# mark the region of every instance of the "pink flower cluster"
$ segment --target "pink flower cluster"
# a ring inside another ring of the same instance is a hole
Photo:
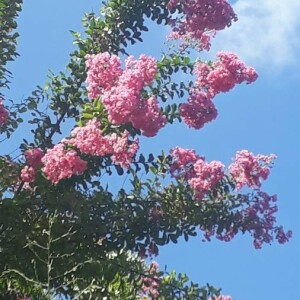
[[[206,193],[213,189],[224,177],[224,166],[221,162],[217,161],[213,161],[209,163],[205,162],[204,158],[195,154],[194,150],[184,149],[176,147],[171,150],[170,152],[174,160],[173,164],[171,166],[170,171],[172,175],[178,179],[185,179],[194,191],[198,200],[202,200]]]
[[[229,3],[225,0],[169,0],[167,7],[170,11],[175,8],[179,5],[181,10],[185,16],[185,18],[179,25],[179,29],[186,32],[194,32],[212,30],[223,30],[226,26],[230,26],[233,21],[237,20],[237,17]]]
[[[82,127],[77,127],[71,131],[70,139],[62,140],[66,144],[70,144],[74,146],[79,149],[81,153],[96,156],[103,156],[107,155],[112,152],[113,142],[114,140],[109,136],[103,136],[100,127],[100,122],[95,118],[92,120],[88,121],[86,125]]]
[[[78,175],[83,174],[87,167],[87,162],[81,159],[77,152],[78,151],[67,149],[70,145],[77,148],[81,153],[96,156],[102,156],[111,155],[113,162],[120,165],[125,168],[128,168],[139,148],[137,139],[132,141],[129,140],[129,132],[124,131],[121,137],[115,133],[104,136],[100,128],[100,124],[95,117],[94,119],[87,122],[86,126],[73,129],[69,139],[64,139],[50,150],[49,148],[44,156],[41,149],[33,149],[26,151],[25,155],[28,165],[22,170],[21,175],[22,180],[26,182],[32,182],[35,177],[35,169],[43,164],[42,170],[50,181],[56,185],[60,180],[72,177],[74,175]]]
[[[129,132],[125,131],[121,137],[120,138],[116,137],[116,139],[113,145],[112,159],[115,163],[120,164],[123,168],[128,168],[134,157],[139,148],[138,141],[139,140],[134,140],[129,146],[128,142]]]
[[[180,105],[180,115],[188,126],[199,130],[204,124],[213,120],[217,117],[217,109],[212,101],[216,94],[229,91],[231,89],[237,84],[244,82],[251,83],[257,79],[257,74],[252,67],[246,67],[244,63],[234,54],[230,52],[220,52],[217,54],[218,60],[210,64],[202,62],[195,63],[194,72],[197,77],[194,87],[191,89],[189,98],[187,103]]]
[[[153,136],[157,134],[158,130],[164,126],[167,122],[166,117],[161,114],[160,108],[157,100],[154,96],[147,99],[143,99],[142,94],[142,90],[151,84],[157,72],[157,63],[154,58],[142,55],[137,61],[131,56],[126,59],[125,64],[125,70],[121,70],[119,58],[115,55],[110,55],[106,52],[95,55],[88,55],[86,65],[88,69],[87,74],[87,80],[89,96],[91,98],[101,97],[103,103],[108,112],[109,120],[114,124],[120,125],[131,122],[134,127],[141,130],[143,135],[148,136]]]
[[[201,62],[195,64],[194,74],[198,76],[195,85],[198,88],[208,93],[208,95],[212,98],[217,94],[221,92],[226,92],[233,88],[237,84],[244,82],[244,81],[249,84],[253,82],[257,79],[258,75],[252,67],[246,67],[243,61],[240,60],[237,55],[231,52],[218,52],[217,54],[218,60],[210,64],[205,63]]]
[[[276,195],[270,196],[266,193],[259,190],[261,178],[266,179],[269,174],[269,167],[275,158],[275,155],[254,155],[248,151],[244,150],[237,153],[234,163],[229,166],[229,170],[238,190],[244,185],[254,188],[254,193],[247,195],[239,195],[240,204],[239,209],[233,209],[229,221],[223,229],[217,224],[213,225],[209,230],[201,228],[204,232],[204,238],[210,241],[211,237],[215,235],[217,239],[224,241],[229,241],[233,239],[239,231],[244,232],[248,232],[253,236],[255,248],[261,248],[263,243],[271,243],[275,238],[281,244],[285,243],[293,236],[291,231],[285,232],[282,227],[275,227],[276,219],[274,215],[277,211],[277,205],[274,203],[278,200]],[[170,153],[173,159],[170,169],[171,176],[175,177],[178,180],[184,180],[194,191],[196,200],[202,200],[208,192],[213,190],[224,177],[224,165],[218,161],[213,161],[209,164],[193,150],[176,147],[171,149]],[[222,199],[222,194],[219,195]]]
[[[195,190],[197,199],[201,200],[207,192],[214,188],[224,177],[224,166],[221,162],[217,161],[213,161],[209,163],[205,162],[204,159],[198,159],[193,166],[194,171],[196,175],[190,179],[189,182],[191,188]]]
[[[150,264],[149,269],[149,276],[143,276],[142,279],[143,284],[142,287],[142,296],[144,297],[148,295],[154,300],[158,299],[159,293],[158,289],[159,285],[159,278],[157,275],[158,271],[159,273],[158,267],[158,263],[154,261]]]
[[[166,117],[162,115],[160,109],[158,101],[156,97],[151,97],[146,101],[142,101],[139,106],[135,110],[131,117],[132,126],[141,130],[144,136],[150,137],[156,135],[160,128],[164,127],[167,122]]]
[[[5,108],[2,101],[2,99],[0,96],[0,127],[5,123],[6,123],[8,116],[8,112]]]
[[[129,87],[134,89],[137,91],[141,90],[142,88],[151,84],[157,72],[157,62],[155,58],[148,56],[144,55],[140,55],[139,59],[135,60],[133,56],[128,57],[125,62],[125,70],[120,78],[120,82],[123,83]]]
[[[181,15],[175,19],[171,19],[168,23],[173,27],[173,31],[177,33],[177,37],[185,39],[190,38],[200,41],[200,46],[203,42],[202,48],[209,49],[210,43],[210,36],[206,33],[211,32],[213,33],[217,30],[221,30],[231,25],[232,21],[236,21],[237,17],[229,3],[225,0],[169,0],[167,7],[170,11],[178,8]]]
[[[233,299],[229,296],[221,295],[220,296],[216,296],[215,295],[214,300],[231,300]]]
[[[42,166],[42,164],[41,160],[44,155],[43,151],[39,148],[34,148],[25,151],[25,156],[27,164],[32,167],[35,168]]]
[[[251,188],[261,188],[261,179],[266,180],[270,172],[270,168],[273,162],[276,157],[274,154],[266,155],[255,155],[247,150],[237,151],[234,162],[229,166],[229,171],[236,185],[237,190],[240,190],[243,186],[247,186]]]
[[[173,159],[173,163],[170,167],[170,172],[172,176],[178,179],[184,178],[182,179],[188,180],[194,176],[195,176],[195,172],[194,172],[192,167],[196,162],[197,160],[201,158],[200,156],[196,154],[195,150],[189,149],[185,149],[178,147],[176,147],[172,149],[171,148],[170,153]]]
[[[192,35],[191,33],[181,34],[177,31],[172,31],[167,37],[167,41],[178,40],[182,40],[182,41],[181,45],[180,43],[178,47],[183,53],[188,47],[196,48],[200,51],[204,50],[209,51],[211,46],[211,37],[215,37],[215,32],[211,32],[210,34],[205,32],[200,35],[200,36],[196,38],[194,34]]]
[[[254,247],[259,250],[264,243],[270,244],[275,239],[281,244],[287,243],[292,236],[292,232],[290,231],[285,232],[281,226],[275,227],[276,219],[274,215],[278,209],[276,204],[274,204],[277,200],[277,195],[270,196],[266,193],[261,191],[257,191],[252,200],[244,198],[246,207],[237,212],[237,219],[233,222],[229,228],[224,228],[222,232],[219,231],[218,225],[205,232],[204,236],[206,240],[210,241],[212,236],[216,234],[216,238],[223,241],[231,241],[236,236],[239,231],[244,232],[248,232],[252,235]]]
[[[25,166],[21,171],[21,177],[22,181],[29,183],[33,182],[35,180],[36,174],[36,169],[30,166]]]
[[[189,96],[188,103],[184,103],[180,105],[180,115],[184,120],[188,127],[192,127],[196,129],[199,129],[203,127],[205,123],[209,122],[217,118],[218,112],[213,102],[206,93],[197,90],[193,90]]]
[[[270,196],[266,193],[259,191],[252,204],[241,212],[241,216],[244,226],[243,230],[249,231],[253,236],[254,240],[253,242],[256,249],[260,249],[263,243],[267,243],[270,244],[273,240],[273,234],[275,234],[275,240],[276,238],[281,245],[285,243],[293,236],[291,231],[284,232],[282,227],[274,227],[276,219],[274,215],[278,209],[276,204],[272,205],[277,202],[277,195]]]
[[[27,165],[21,170],[21,177],[22,181],[29,183],[34,181],[36,176],[36,170],[37,168],[42,166],[42,161],[41,163],[42,158],[44,155],[43,151],[39,148],[34,148],[25,151],[25,156]]]
[[[121,64],[119,57],[115,55],[110,56],[109,52],[105,52],[100,55],[86,55],[86,65],[88,69],[87,76],[88,87],[87,88],[88,92],[88,96],[93,99],[98,97],[102,94],[104,90],[110,88],[116,84],[119,78],[122,73]]]
[[[57,184],[61,179],[69,178],[74,175],[78,175],[83,174],[87,167],[87,162],[81,159],[77,154],[76,150],[66,150],[64,144],[60,143],[56,145],[51,149],[48,149],[46,153],[42,159],[42,162],[44,166],[42,170],[48,178],[52,183]]]
[[[112,155],[112,159],[115,163],[119,164],[123,167],[128,168],[139,147],[138,144],[138,140],[136,140],[129,142],[128,138],[129,134],[126,130],[121,137],[114,133],[113,134],[104,136],[100,128],[100,124],[95,117],[94,119],[87,122],[86,126],[82,127],[78,127],[73,130],[71,134],[71,138],[63,141],[66,144],[70,144],[76,147],[82,153],[91,155],[96,156],[101,156]]]

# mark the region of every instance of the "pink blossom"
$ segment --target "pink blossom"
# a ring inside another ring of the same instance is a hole
[[[285,233],[282,226],[278,226],[280,227],[277,227],[275,231],[276,235],[276,238],[280,244],[283,244],[289,241],[289,240],[292,236],[292,232],[293,231],[289,230],[286,232]]]
[[[102,97],[102,101],[109,113],[109,120],[114,124],[124,124],[131,121],[133,117],[137,121],[136,115],[140,113],[140,109],[144,108],[142,114],[146,113],[151,118],[157,109],[155,106],[159,107],[155,100],[150,100],[148,105],[145,105],[145,103],[141,96],[141,90],[152,82],[157,71],[157,63],[154,58],[141,55],[139,60],[135,60],[132,56],[128,57],[125,63],[126,68],[120,77],[117,84],[113,87],[105,91]],[[152,119],[145,118],[146,123],[151,122]]]
[[[232,52],[218,52],[217,54],[218,60],[210,64],[199,62],[195,64],[194,73],[198,77],[194,86],[208,93],[212,99],[216,94],[222,92],[226,92],[233,88],[237,84],[239,84],[243,82],[250,83],[254,82],[258,76],[254,69],[250,67],[246,67],[244,63]]]
[[[103,52],[105,53],[101,53],[94,55],[87,55],[86,57],[87,77],[86,81],[88,85],[87,89],[88,91],[88,96],[93,99],[98,97],[102,94],[103,90],[110,88],[115,85],[119,77],[122,73],[121,64],[119,57],[115,55],[111,55],[107,52]]]
[[[170,168],[171,175],[178,179],[185,179],[191,187],[195,192],[197,200],[202,200],[202,199],[206,193],[215,188],[216,185],[223,179],[224,175],[224,165],[218,161],[214,161],[207,163],[204,158],[197,155],[194,150],[184,149],[176,147],[171,150],[171,155],[173,158],[173,163]]]
[[[204,124],[213,120],[217,117],[218,112],[214,104],[207,94],[203,92],[194,90],[190,95],[187,103],[181,104],[180,109],[180,114],[183,119],[188,126],[197,129],[203,128]]]
[[[246,67],[243,61],[240,60],[237,55],[231,52],[221,51],[217,53],[217,56],[220,62],[216,62],[216,65],[221,64],[223,68],[224,67],[230,72],[235,75],[236,81],[236,83],[241,83],[245,81],[248,85],[256,80],[258,76],[255,70],[251,67]]]
[[[222,92],[226,92],[233,88],[235,86],[236,82],[234,74],[229,71],[228,69],[221,67],[221,68],[213,70],[208,74],[207,79],[206,77],[209,86],[210,92],[211,90],[213,96],[218,93]]]
[[[139,148],[138,140],[137,139],[133,141],[129,145],[128,140],[129,132],[125,131],[122,136],[123,137],[118,137],[116,136],[112,139],[113,143],[113,152],[112,159],[115,163],[120,164],[123,168],[128,168],[134,157]]]
[[[170,168],[170,172],[172,176],[178,179],[183,177],[183,178],[187,179],[193,176],[194,176],[194,171],[192,167],[195,162],[200,158],[196,153],[195,150],[189,149],[185,149],[178,147],[174,147],[176,148],[171,149],[170,153],[173,158],[173,162]]]
[[[141,101],[140,98],[141,97],[140,92],[136,90],[125,85],[120,84],[106,91],[105,91],[102,97],[102,101],[109,114],[109,119],[111,123],[119,125],[127,123],[131,121],[131,116],[134,112],[139,106]]]
[[[214,300],[232,300],[231,296],[219,295],[221,296],[216,296],[215,295]]]
[[[147,100],[141,100],[140,106],[135,110],[130,118],[133,126],[134,127],[141,130],[143,135],[149,137],[155,136],[159,130],[167,123],[166,117],[162,114],[156,97],[151,97]]]
[[[155,97],[151,97],[147,100],[143,99],[142,95],[142,90],[151,84],[157,72],[157,62],[155,58],[144,55],[141,55],[137,61],[131,56],[126,59],[125,64],[125,70],[120,69],[120,63],[115,56],[111,56],[107,53],[103,53],[96,56],[87,56],[88,77],[87,78],[89,97],[101,97],[102,102],[107,110],[109,120],[112,124],[121,125],[131,122],[134,127],[141,130],[143,135],[148,136],[154,136],[160,128],[164,126],[167,122],[166,117],[161,114],[158,102]],[[109,65],[111,69],[111,74],[107,74]],[[105,81],[109,79],[110,85]],[[105,68],[101,67],[104,63]]]
[[[188,102],[180,105],[180,115],[188,126],[197,129],[203,128],[204,124],[213,120],[217,117],[218,112],[212,100],[215,96],[217,94],[221,92],[226,92],[233,88],[237,84],[244,82],[251,83],[257,79],[257,74],[254,69],[250,67],[246,67],[244,63],[234,54],[230,52],[220,52],[217,54],[218,60],[212,63],[196,62],[193,73],[197,76],[194,87],[190,90]]]
[[[120,59],[115,55],[110,56],[108,52],[95,55],[87,55],[86,60],[86,65],[88,69],[87,74],[87,80],[89,96],[91,98],[99,97],[106,91],[110,90],[111,88],[119,86],[119,90],[122,86],[126,89],[130,89],[139,94],[143,88],[151,84],[157,72],[157,63],[155,58],[145,55],[141,55],[137,61],[131,56],[128,57],[125,62],[125,71],[121,69]]]
[[[36,172],[35,168],[31,166],[25,166],[21,171],[21,177],[22,181],[29,183],[33,182],[35,180]]]
[[[42,162],[43,152],[40,148],[32,148],[34,149],[29,149],[25,151],[25,156],[27,164],[21,171],[21,180],[27,183],[30,183],[34,181],[36,176],[36,168],[42,166]]]
[[[276,157],[274,154],[266,155],[255,155],[247,150],[237,151],[234,162],[229,166],[229,171],[233,179],[236,183],[237,190],[239,190],[245,185],[252,188],[259,188],[261,185],[261,179],[266,180],[270,172],[270,168],[273,162]]]
[[[40,166],[42,166],[42,164],[41,160],[44,154],[42,150],[39,148],[34,148],[25,151],[25,155],[26,161],[28,165],[34,168],[36,168]]]
[[[139,147],[138,144],[138,140],[129,141],[129,132],[125,131],[121,137],[114,133],[104,136],[100,128],[100,122],[95,118],[92,120],[88,121],[86,125],[82,127],[78,127],[74,129],[71,133],[71,138],[63,141],[64,144],[68,144],[73,146],[77,148],[82,153],[91,155],[96,156],[101,156],[112,155],[112,160],[123,167],[128,168]]]
[[[224,166],[221,162],[217,161],[213,161],[209,163],[205,162],[204,159],[199,159],[194,163],[193,167],[195,174],[192,178],[188,181],[191,187],[191,188],[195,190],[197,199],[201,201],[206,193],[215,188],[218,182],[222,180],[224,176]]]
[[[92,120],[88,121],[86,125],[82,127],[77,127],[72,130],[70,139],[64,141],[64,143],[72,145],[79,149],[81,153],[87,154],[95,156],[104,156],[112,153],[113,149],[112,144],[108,136],[103,136],[102,132],[100,128],[100,122],[95,118]]]
[[[225,0],[172,0],[168,2],[167,7],[170,10],[174,10],[178,6],[182,14],[179,14],[179,17],[173,19],[169,22],[175,32],[179,32],[180,35],[184,35],[188,34],[197,39],[201,39],[202,35],[208,31],[223,30],[226,26],[230,26],[232,22],[237,20],[237,17],[229,3]]]
[[[5,122],[6,124],[6,122],[8,118],[8,112],[5,108],[2,101],[2,99],[0,96],[0,128]]]
[[[81,159],[77,154],[76,150],[66,150],[64,144],[59,144],[55,145],[52,149],[48,149],[46,153],[42,159],[42,162],[44,165],[43,171],[48,178],[52,183],[57,184],[60,180],[71,177],[74,175],[78,175],[83,174],[87,167],[87,162]]]
[[[167,37],[168,42],[169,41],[176,40],[182,40],[182,42],[179,46],[179,49],[183,51],[187,48],[189,47],[198,49],[198,51],[200,51],[204,50],[209,51],[211,46],[211,37],[215,37],[215,31],[208,32],[204,32],[198,35],[194,33],[187,33],[183,34],[177,31],[172,31]]]
[[[275,227],[276,219],[274,215],[278,210],[276,203],[277,199],[277,195],[270,196],[266,193],[258,191],[252,202],[250,206],[241,211],[241,215],[244,225],[243,230],[249,231],[252,235],[254,239],[253,243],[256,249],[260,249],[263,243],[267,243],[270,244],[274,240],[273,234],[275,234],[275,239],[277,239],[279,243],[284,244],[290,239],[292,235],[291,231],[284,232],[282,227]]]
[[[144,55],[140,55],[139,59],[135,60],[133,56],[130,56],[126,59],[125,64],[126,69],[125,70],[120,78],[120,83],[125,85],[135,90],[139,91],[143,88],[151,84],[158,70],[157,67],[157,62],[155,58],[148,56]]]
[[[292,233],[290,230],[285,232],[282,227],[275,227],[276,220],[275,215],[278,209],[276,203],[277,199],[277,195],[271,196],[264,192],[260,191],[256,191],[256,193],[244,198],[244,203],[241,203],[240,209],[237,211],[235,216],[236,220],[229,224],[229,227],[225,228],[220,232],[220,228],[218,224],[209,229],[204,231],[204,238],[210,242],[212,236],[216,235],[216,238],[223,241],[231,241],[236,236],[239,231],[243,232],[249,232],[253,238],[253,244],[256,249],[260,249],[264,243],[270,244],[275,239],[281,244],[286,243],[292,237]]]

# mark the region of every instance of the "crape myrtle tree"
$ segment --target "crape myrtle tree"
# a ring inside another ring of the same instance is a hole
[[[167,153],[156,156],[139,148],[139,139],[155,138],[161,128],[180,121],[192,129],[200,129],[218,116],[214,101],[217,94],[231,90],[237,83],[251,83],[257,79],[256,70],[245,65],[233,52],[218,52],[215,61],[192,60],[195,54],[209,50],[211,37],[238,19],[227,0],[109,0],[102,4],[101,14],[89,13],[83,18],[84,34],[73,32],[76,49],[72,52],[65,72],[50,74],[48,82],[22,101],[11,100],[4,97],[13,76],[7,68],[7,63],[17,57],[17,19],[22,7],[22,0],[0,0],[0,41],[1,45],[0,64],[0,129],[2,134],[0,164],[0,299],[130,299],[231,299],[212,286],[195,284],[185,275],[160,270],[153,258],[159,254],[159,248],[171,242],[176,243],[182,236],[187,241],[192,236],[200,235],[200,239],[230,241],[239,233],[248,233],[253,239],[254,247],[258,248],[275,240],[283,245],[292,235],[276,224],[276,195],[270,195],[261,190],[261,183],[268,177],[275,155],[256,155],[246,150],[238,151],[228,168],[218,161],[209,162],[194,150],[176,145]],[[169,42],[172,46],[158,59],[145,54],[135,57],[129,55],[127,46],[142,42],[146,19],[170,28]],[[20,143],[18,151],[11,154],[4,153],[15,131],[25,119],[31,131]],[[111,189],[109,182],[120,182],[119,190]],[[74,127],[69,131],[61,129],[64,122]],[[178,73],[186,80],[177,83]]]

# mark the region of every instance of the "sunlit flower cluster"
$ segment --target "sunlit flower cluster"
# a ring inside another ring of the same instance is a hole
[[[190,92],[188,103],[181,104],[180,109],[180,115],[188,126],[199,130],[204,124],[213,120],[217,117],[217,110],[213,102],[213,98],[219,93],[228,91],[238,84],[245,82],[249,84],[253,82],[257,79],[258,75],[252,67],[247,67],[233,52],[217,52],[217,61],[211,63],[205,62],[196,62],[193,73],[197,76],[197,78],[193,87]]]
[[[30,166],[34,168],[40,167],[42,164],[41,160],[44,155],[43,151],[39,148],[31,148],[33,149],[26,150],[25,153],[26,163]]]
[[[77,127],[72,130],[70,137],[70,139],[63,140],[64,143],[72,145],[79,149],[81,153],[96,156],[104,156],[109,154],[113,152],[112,147],[113,149],[113,143],[115,138],[109,135],[104,136],[100,128],[100,122],[95,118],[92,120],[88,121],[86,125],[82,127]]]
[[[224,165],[217,161],[213,161],[210,163],[205,162],[204,157],[198,156],[194,150],[176,147],[170,150],[173,161],[170,167],[170,174],[177,179],[186,179],[193,189],[206,191],[213,188],[224,176]],[[274,154],[266,155],[259,154],[255,155],[247,150],[242,150],[237,152],[234,161],[228,168],[231,178],[236,185],[236,190],[239,191],[244,185],[254,189],[257,189],[261,187],[261,179],[266,180],[270,172],[270,168],[276,156]]]
[[[87,162],[80,158],[75,150],[66,150],[64,144],[60,143],[56,145],[51,149],[48,149],[46,153],[42,159],[43,166],[43,171],[48,178],[52,183],[57,184],[60,180],[72,177],[74,175],[81,175],[86,170],[87,166]]]
[[[276,220],[275,215],[277,211],[277,207],[276,203],[277,199],[276,195],[270,196],[266,193],[260,190],[261,184],[261,179],[267,179],[270,171],[269,168],[275,157],[274,155],[255,155],[247,150],[237,151],[235,160],[229,167],[229,175],[227,178],[236,183],[236,191],[240,190],[242,186],[246,185],[254,190],[254,194],[250,194],[241,199],[240,209],[234,220],[229,222],[223,229],[217,224],[208,229],[204,229],[204,236],[206,240],[210,240],[213,235],[218,239],[224,241],[229,241],[233,239],[239,231],[244,232],[248,232],[253,236],[255,248],[261,248],[263,243],[271,243],[275,238],[281,244],[285,243],[293,236],[291,231],[285,232],[282,227],[275,227]],[[207,193],[214,190],[219,182],[225,177],[224,166],[220,161],[213,161],[208,163],[193,150],[176,147],[170,151],[173,161],[170,168],[170,174],[178,180],[185,182],[194,191],[196,200],[203,200]]]
[[[201,200],[207,192],[215,188],[216,185],[223,179],[224,175],[224,166],[221,162],[217,161],[213,161],[208,163],[203,159],[198,159],[193,166],[193,171],[194,169],[195,175],[189,181],[191,188],[195,190],[197,199]]]
[[[162,115],[160,109],[158,101],[156,97],[151,97],[146,101],[142,101],[139,107],[137,107],[134,113],[131,117],[131,121],[133,126],[141,130],[143,135],[148,137],[155,136],[157,132],[158,132],[160,128],[164,127],[167,122],[166,117]]]
[[[198,41],[200,50],[209,50],[210,46],[210,35],[214,35],[215,31],[221,30],[231,25],[232,21],[236,21],[237,17],[229,3],[225,0],[172,0],[168,2],[167,8],[173,12],[177,8],[179,13],[175,18],[170,20],[169,23],[173,29],[173,33],[171,34],[171,38],[182,39],[189,43],[191,39]]]
[[[231,296],[225,295],[227,296],[223,295],[219,295],[221,296],[216,296],[215,295],[214,300],[232,300]]]
[[[130,132],[126,131],[121,135],[123,136],[119,137],[115,136],[115,141],[113,142],[113,146],[112,159],[115,163],[120,165],[125,168],[128,168],[134,157],[139,148],[138,140],[133,140],[129,146],[128,141],[129,133]]]
[[[237,190],[240,190],[243,186],[247,186],[251,188],[261,188],[261,180],[266,180],[270,172],[270,167],[276,157],[274,154],[266,155],[255,155],[247,150],[237,151],[234,162],[229,166],[229,171],[233,179],[236,183]]]
[[[172,176],[178,179],[184,178],[186,181],[196,175],[192,167],[197,160],[201,158],[200,156],[196,154],[195,150],[189,149],[185,149],[178,147],[176,147],[172,149],[171,148],[170,153],[173,159],[173,163],[170,167],[170,172]]]
[[[88,92],[88,96],[93,99],[99,97],[105,89],[110,88],[116,84],[119,77],[122,73],[120,58],[116,55],[111,55],[107,52],[100,55],[86,55],[86,65],[89,71],[87,73],[87,82],[89,83],[87,88]]]
[[[132,160],[139,148],[137,139],[133,141],[129,141],[129,134],[127,130],[123,132],[122,136],[119,136],[115,133],[103,135],[100,127],[100,122],[95,119],[88,121],[86,125],[82,127],[76,127],[71,133],[71,138],[63,141],[65,144],[69,144],[76,147],[81,153],[96,156],[102,156],[111,155],[113,162],[122,166],[128,168]]]
[[[29,149],[25,151],[26,164],[27,164],[21,171],[21,180],[27,183],[30,183],[34,181],[36,176],[36,170],[37,168],[42,166],[42,158],[44,155],[43,151],[39,148],[32,148],[34,149]]]
[[[173,156],[174,162],[170,168],[172,176],[176,177],[177,179],[181,178],[187,180],[188,183],[195,192],[197,200],[202,200],[206,193],[211,190],[223,179],[224,175],[224,166],[221,162],[217,161],[213,161],[209,163],[205,161],[203,157],[197,156],[193,150],[178,148],[178,147],[171,150],[171,155]]]
[[[95,55],[88,55],[86,65],[88,69],[87,74],[87,81],[89,97],[93,99],[99,96],[108,112],[108,116],[111,123],[119,125],[131,122],[134,127],[141,130],[143,135],[148,136],[153,136],[157,134],[158,130],[166,124],[166,117],[162,115],[157,99],[155,97],[145,98],[142,95],[142,90],[151,84],[157,72],[157,63],[155,59],[145,55],[141,55],[137,61],[130,55],[125,62],[125,70],[120,70],[120,62],[115,55],[110,55],[106,52]],[[106,83],[106,78],[111,78],[110,84]],[[103,60],[105,63],[103,68]]]
[[[202,128],[207,122],[213,121],[217,117],[218,113],[217,109],[213,102],[206,93],[195,89],[191,93],[188,98],[188,102],[181,104],[180,109],[180,114],[183,119],[188,126],[193,128],[198,129]]]
[[[195,87],[200,89],[206,92],[212,98],[217,94],[221,92],[227,92],[232,89],[235,85],[240,83],[245,82],[249,84],[255,81],[258,76],[254,69],[250,67],[245,66],[244,62],[239,59],[237,55],[231,52],[218,52],[216,61],[211,63],[203,62],[199,62],[195,64],[194,72],[197,76]]]
[[[36,176],[36,172],[35,168],[34,168],[30,166],[25,166],[21,171],[21,177],[22,181],[29,183],[34,181]]]

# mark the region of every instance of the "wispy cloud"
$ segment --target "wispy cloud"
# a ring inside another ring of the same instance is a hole
[[[293,64],[300,66],[300,19],[299,15],[300,9],[300,0],[237,0],[233,6],[234,10],[238,14],[239,20],[226,30],[219,33],[213,42],[213,50],[231,50],[235,52],[248,63],[258,64],[263,67],[268,66],[272,68],[283,67]]]

